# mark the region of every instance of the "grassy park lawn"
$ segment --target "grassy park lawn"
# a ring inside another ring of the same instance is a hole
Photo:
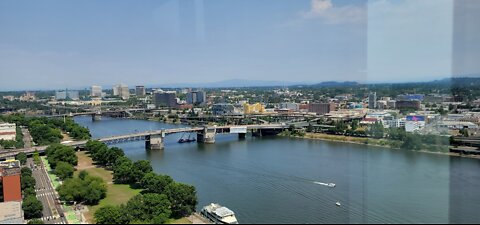
[[[89,223],[94,223],[94,218],[93,218],[95,211],[104,206],[109,205],[118,205],[127,203],[130,199],[142,191],[139,189],[133,189],[128,185],[112,184],[113,178],[112,172],[107,170],[103,168],[98,168],[94,166],[92,161],[88,154],[84,152],[77,152],[77,154],[79,161],[77,169],[76,174],[83,170],[87,171],[90,175],[99,177],[103,179],[107,184],[108,189],[106,198],[100,201],[99,205],[89,207],[89,212],[84,214]]]

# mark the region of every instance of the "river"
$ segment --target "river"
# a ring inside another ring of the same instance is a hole
[[[219,203],[226,206],[235,212],[240,223],[475,223],[480,221],[480,215],[477,211],[480,207],[480,164],[479,160],[380,148],[354,144],[276,137],[253,138],[249,136],[244,140],[239,140],[236,135],[217,134],[216,144],[203,144],[193,143],[177,144],[182,134],[166,136],[164,151],[146,151],[144,142],[123,143],[117,146],[124,149],[127,156],[133,160],[150,160],[155,172],[169,175],[178,181],[194,185],[198,191],[199,203],[197,209],[212,202]],[[92,122],[90,117],[78,117],[74,119],[82,125],[89,128],[94,138],[104,137],[141,131],[180,127],[175,125],[149,121],[103,118],[103,121]],[[336,188],[330,188],[313,182],[336,183]],[[337,201],[341,203],[341,208],[334,205]]]

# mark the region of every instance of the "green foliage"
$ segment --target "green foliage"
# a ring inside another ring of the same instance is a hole
[[[24,190],[28,188],[35,188],[35,186],[36,182],[34,178],[30,175],[31,176],[21,176],[21,189]]]
[[[172,204],[172,215],[176,218],[178,218],[189,215],[195,211],[195,207],[197,204],[196,190],[194,186],[187,185],[181,183],[173,182],[168,185],[165,189],[164,195],[165,194],[167,195],[169,200]]]
[[[125,157],[122,157],[118,159],[113,167],[113,178],[115,183],[120,184],[131,184],[135,182],[134,172],[133,167],[133,162],[129,159]]]
[[[153,169],[150,162],[145,160],[140,160],[133,163],[133,173],[132,175],[135,182],[140,182],[145,175],[145,174],[149,173],[153,171]]]
[[[19,160],[22,165],[25,165],[27,161],[27,157],[26,153],[22,153],[24,152],[17,154],[16,159]]]
[[[30,220],[27,224],[44,224],[44,222],[42,220],[38,219],[34,219]]]
[[[95,212],[94,217],[95,219],[97,224],[129,224],[130,220],[123,206],[106,206],[99,209]]]
[[[41,159],[38,151],[35,151],[33,154],[33,156],[34,162],[37,166],[41,164]]]
[[[51,125],[46,125],[39,121],[34,121],[29,124],[29,127],[30,133],[34,140],[38,145],[47,145],[51,144],[58,143],[62,140],[63,137],[59,129],[56,128]]]
[[[130,218],[135,218],[136,220],[147,221],[151,221],[155,217],[159,215],[163,215],[164,217],[169,218],[171,214],[170,206],[171,204],[166,195],[160,194],[148,193],[150,194],[138,195],[129,200],[126,206],[126,211],[129,215]]]
[[[65,162],[72,165],[72,166],[76,166],[78,162],[78,158],[73,147],[61,145],[62,144],[56,144],[49,146],[46,150],[47,159],[49,162],[52,168],[56,168],[57,164],[60,162]]]
[[[170,176],[164,175],[158,175],[152,172],[151,173],[147,173],[141,181],[140,183],[142,188],[146,191],[144,192],[153,193],[164,193],[165,189],[169,184],[174,182],[174,181]]]
[[[62,180],[64,180],[68,178],[72,178],[75,170],[73,166],[71,164],[64,162],[58,162],[56,167],[55,168],[54,173]]]
[[[0,146],[6,149],[11,149],[15,147],[16,145],[16,141],[8,140],[0,140]]]
[[[385,129],[382,123],[377,121],[375,124],[370,127],[368,134],[372,137],[378,139],[382,138],[384,137]]]
[[[93,205],[98,204],[99,201],[106,197],[107,189],[106,183],[102,179],[98,177],[94,177],[84,173],[82,176],[83,179],[79,178],[80,177],[65,180],[63,184],[57,190],[62,200],[67,202],[71,202],[75,201],[78,202],[82,202],[88,205]]]
[[[24,215],[25,219],[41,218],[42,216],[43,205],[42,204],[35,196],[27,196],[23,201],[22,206],[23,212],[24,210]]]

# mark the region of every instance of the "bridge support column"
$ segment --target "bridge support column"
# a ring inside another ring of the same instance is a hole
[[[202,143],[215,143],[216,128],[209,128],[205,127],[204,130],[197,133],[197,142]]]
[[[149,150],[162,150],[164,149],[164,145],[163,140],[165,136],[163,132],[162,134],[158,135],[154,135],[146,136],[145,141],[146,149]]]
[[[244,140],[246,137],[246,133],[239,133],[238,136],[240,140]]]
[[[101,114],[92,114],[92,121],[100,121],[101,119]]]

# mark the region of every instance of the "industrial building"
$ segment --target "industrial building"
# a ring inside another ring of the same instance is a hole
[[[335,111],[336,110],[336,106],[335,103],[310,103],[307,111],[316,113],[318,115],[322,115],[330,113],[331,111]]]

